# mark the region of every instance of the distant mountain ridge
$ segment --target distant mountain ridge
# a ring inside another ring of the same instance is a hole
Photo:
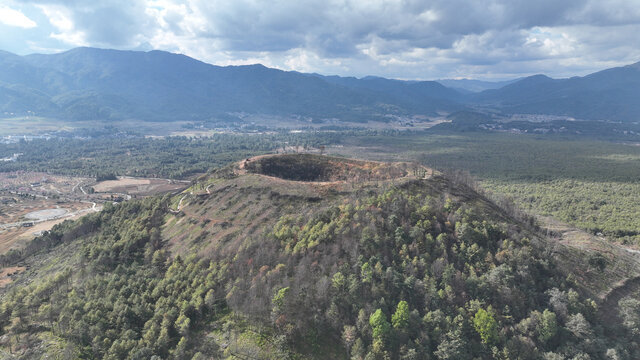
[[[436,81],[445,86],[463,93],[473,93],[491,89],[497,89],[518,81],[522,79],[521,78],[503,81],[485,81],[470,79],[442,79]]]
[[[559,115],[591,120],[636,121],[640,120],[640,63],[605,70],[586,76],[567,79],[553,79],[540,74],[502,84],[470,80],[404,81],[373,77],[358,78],[320,75],[278,70],[256,65],[222,67],[205,63],[186,56],[157,50],[146,52],[83,48],[77,48],[61,53],[48,55],[38,54],[22,56],[0,51],[0,112],[5,116],[31,114],[64,119],[95,120],[134,119],[156,121],[178,120],[201,121],[223,118],[230,113],[265,114],[351,121],[388,121],[389,116],[435,115],[479,107],[496,109],[504,113],[515,113]]]
[[[553,79],[543,75],[530,76],[512,84],[493,90],[489,90],[470,96],[469,101],[473,103],[497,107],[510,113],[547,114],[570,116],[581,119],[596,120],[631,121],[640,121],[640,62],[631,65],[603,70],[583,77],[574,77],[567,79]]]
[[[204,120],[229,112],[261,113],[283,115],[300,115],[318,118],[341,118],[358,120],[375,119],[389,113],[398,114],[422,113],[432,114],[440,110],[451,110],[461,107],[453,100],[461,95],[434,82],[431,86],[440,87],[433,98],[419,92],[407,91],[399,96],[367,87],[331,81],[321,77],[272,69],[259,65],[221,67],[204,63],[186,56],[159,51],[145,52],[78,48],[63,53],[48,55],[35,54],[21,57],[7,53],[0,57],[1,69],[11,69],[11,71],[0,71],[0,82],[4,85],[0,94],[0,110],[14,112],[30,110],[24,106],[31,106],[37,111],[49,115],[83,119],[140,118],[146,120]],[[33,100],[20,103],[19,98]]]

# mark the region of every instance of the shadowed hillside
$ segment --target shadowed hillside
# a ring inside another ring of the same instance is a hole
[[[258,65],[220,67],[204,63],[186,56],[160,51],[124,51],[90,48],[77,48],[61,53],[48,55],[35,54],[22,57],[8,53],[0,53],[0,110],[21,115],[34,110],[37,115],[82,120],[104,120],[131,119],[161,121],[176,121],[224,119],[232,113],[266,114],[286,116],[299,115],[322,119],[335,118],[354,121],[386,121],[385,115],[432,114],[439,110],[449,110],[460,108],[453,101],[459,94],[435,82],[424,82],[416,89],[435,88],[434,91],[412,91],[413,84],[400,94],[396,94],[395,87],[373,86],[349,86],[328,81],[323,78],[294,72],[287,72]],[[354,80],[359,83],[365,80]]]
[[[317,75],[283,71],[258,65],[219,67],[182,55],[159,51],[124,51],[90,48],[77,48],[62,53],[19,56],[5,52],[0,53],[0,111],[19,116],[30,115],[76,120],[119,120],[128,119],[158,121],[238,121],[237,114],[255,114],[314,119],[318,122],[333,119],[359,122],[376,121],[387,122],[398,117],[437,116],[479,105],[506,113],[545,114],[567,116],[583,119],[634,122],[640,113],[637,97],[640,87],[640,72],[637,64],[604,70],[587,76],[567,79],[552,79],[542,74],[496,85],[481,93],[463,94],[434,81],[404,81],[372,77],[361,78]]]
[[[515,113],[563,115],[583,119],[636,122],[640,117],[640,104],[637,100],[640,89],[640,62],[627,66],[608,69],[582,77],[574,77],[567,79],[552,79],[543,75],[537,75],[525,78],[496,90],[488,90],[471,96],[472,101],[483,104],[497,106],[506,112]]]

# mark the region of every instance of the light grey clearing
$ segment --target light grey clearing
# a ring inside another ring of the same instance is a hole
[[[61,209],[57,208],[55,209],[48,209],[31,212],[25,215],[26,218],[34,220],[46,220],[58,217],[64,215],[69,211],[66,209]]]

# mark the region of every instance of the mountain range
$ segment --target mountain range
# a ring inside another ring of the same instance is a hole
[[[495,109],[505,113],[519,113],[561,115],[590,120],[635,121],[640,113],[640,103],[637,95],[640,91],[640,63],[602,71],[586,76],[567,79],[551,79],[543,74],[503,83],[475,82],[471,80],[405,81],[373,77],[358,78],[320,75],[278,70],[258,65],[220,67],[205,63],[186,56],[162,51],[141,52],[86,48],[77,48],[62,53],[46,55],[36,54],[22,56],[0,51],[0,110],[5,116],[31,114],[47,117],[81,120],[135,119],[157,121],[180,120],[207,120],[223,118],[231,113],[268,114],[286,116],[301,116],[319,120],[331,118],[348,121],[387,121],[390,116],[435,115],[440,112],[450,112],[481,107]]]
[[[640,66],[640,62],[634,64],[622,67],[608,69],[582,77],[574,77],[567,79],[553,79],[543,75],[531,76],[498,89],[489,90],[470,96],[471,102],[498,107],[510,113],[548,114],[569,116],[582,119],[599,120],[630,121],[640,121]]]
[[[443,85],[453,89],[464,94],[469,94],[491,89],[497,89],[518,81],[522,79],[520,78],[513,79],[504,81],[484,81],[472,79],[441,79],[436,81]]]

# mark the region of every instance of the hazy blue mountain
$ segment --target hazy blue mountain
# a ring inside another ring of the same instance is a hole
[[[575,77],[567,79],[554,79],[541,75],[537,75],[525,78],[514,83],[495,90],[487,90],[471,96],[471,101],[481,104],[499,107],[507,112],[515,113],[548,114],[569,116],[582,119],[622,121],[640,121],[640,62],[632,65],[604,70],[582,77]]]
[[[0,111],[3,113],[23,113],[30,111],[49,113],[54,112],[58,110],[56,106],[51,100],[52,91],[48,83],[53,80],[62,76],[53,71],[39,69],[26,62],[24,58],[4,51],[0,51]]]
[[[471,80],[452,80],[446,83],[464,90],[458,91],[434,81],[403,81],[374,77],[357,78],[288,72],[257,65],[219,67],[181,55],[160,51],[124,51],[87,48],[77,48],[60,54],[19,56],[0,51],[0,112],[23,114],[30,110],[40,115],[72,119],[203,120],[225,117],[227,113],[243,113],[308,116],[315,119],[330,118],[360,121],[389,119],[387,115],[432,115],[439,111],[453,112],[477,105],[492,107],[507,113],[523,113],[565,115],[584,119],[626,121],[638,120],[640,112],[640,63],[606,70],[586,76],[567,79],[552,79],[543,75],[527,77],[505,85]],[[500,87],[470,94],[468,89],[478,89],[489,86]]]
[[[455,90],[446,87],[435,81],[407,81],[388,79],[380,77],[369,76],[359,79],[353,77],[323,76],[322,78],[329,82],[355,89],[364,89],[392,96],[397,99],[401,99],[410,102],[420,102],[426,99],[436,99],[448,101],[458,101],[462,99],[461,93]]]
[[[235,112],[309,116],[316,118],[337,118],[362,121],[382,119],[385,114],[432,114],[440,110],[454,110],[462,107],[453,101],[459,94],[438,84],[407,84],[399,82],[393,86],[377,89],[374,81],[362,80],[366,85],[356,86],[316,76],[267,68],[261,65],[219,67],[204,63],[186,56],[160,51],[145,52],[108,50],[91,48],[77,48],[66,52],[50,55],[35,54],[22,57],[7,53],[0,54],[0,109],[13,111],[30,110],[48,115],[82,119],[137,118],[148,120],[204,120],[229,112]],[[391,81],[383,79],[384,84]]]
[[[515,79],[504,81],[485,81],[469,79],[440,79],[442,80],[437,80],[437,82],[449,88],[454,89],[460,92],[465,93],[473,93],[491,89],[497,89],[515,82],[521,79]]]

